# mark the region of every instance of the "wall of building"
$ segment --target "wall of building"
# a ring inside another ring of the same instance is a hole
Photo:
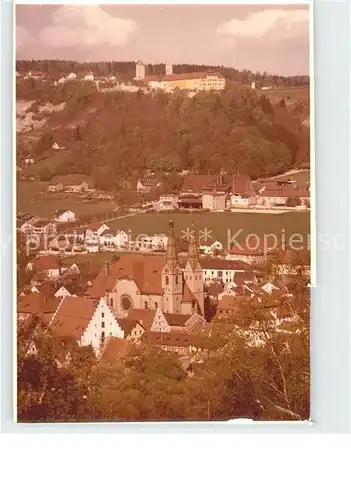
[[[80,345],[84,346],[91,345],[97,355],[101,351],[102,340],[106,341],[109,336],[124,338],[124,333],[117,321],[111,309],[107,305],[103,299],[100,299],[99,303],[88,326],[83,335],[80,341]]]

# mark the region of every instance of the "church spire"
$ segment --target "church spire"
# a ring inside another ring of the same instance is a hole
[[[195,269],[199,261],[199,255],[197,237],[197,232],[195,231],[194,224],[192,227],[192,233],[193,233],[189,240],[188,255],[188,260],[193,270]]]
[[[172,220],[170,220],[169,223],[168,238],[167,245],[166,258],[166,262],[170,269],[170,270],[174,270],[178,265],[176,246],[176,242],[174,230],[174,225]]]

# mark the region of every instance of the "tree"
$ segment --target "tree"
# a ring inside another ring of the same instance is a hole
[[[44,182],[48,181],[52,179],[53,175],[52,171],[47,167],[43,167],[39,172],[39,174],[38,175],[40,180]]]

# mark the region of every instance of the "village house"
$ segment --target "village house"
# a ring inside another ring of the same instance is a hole
[[[266,243],[263,239],[259,239],[255,237],[247,238],[243,244],[237,244],[233,245],[231,249],[226,256],[226,260],[240,260],[246,263],[252,264],[261,263],[265,261],[269,256],[273,256],[278,250],[274,248],[269,248],[272,243],[269,239]]]
[[[79,346],[92,346],[96,355],[99,355],[108,337],[112,337],[125,338],[125,335],[115,316],[112,311],[103,299],[97,300],[81,297],[66,296],[62,300],[59,306],[48,325],[49,329],[54,337],[63,339],[68,338],[74,339]]]
[[[205,282],[215,279],[223,281],[223,283],[230,283],[234,282],[237,275],[245,272],[250,269],[249,265],[241,260],[231,260],[211,258],[203,258],[199,260],[203,273],[203,278]]]
[[[157,332],[149,331],[144,333],[141,339],[142,343],[150,344],[166,351],[175,353],[181,356],[187,355],[191,355],[197,352],[203,351],[201,339],[198,335],[192,335],[172,331],[168,332]]]
[[[123,231],[117,231],[114,235],[109,228],[102,231],[98,236],[99,242],[100,247],[102,250],[127,248],[129,239],[128,234]]]
[[[159,200],[153,203],[153,208],[157,211],[169,211],[174,210],[178,208],[178,196],[176,195],[160,195]]]
[[[56,256],[52,255],[41,255],[32,261],[28,263],[26,267],[28,271],[34,271],[43,275],[50,279],[54,280],[58,278],[61,270],[61,266],[59,261]]]
[[[38,293],[30,293],[19,297],[17,303],[17,317],[18,321],[24,321],[28,320],[32,315],[40,317],[42,321],[47,323],[52,315],[57,309],[60,303],[60,298],[52,297],[48,297],[42,294]]]
[[[74,222],[76,219],[75,213],[70,210],[66,209],[60,209],[56,211],[55,216],[55,221],[60,222]]]
[[[257,203],[267,207],[282,206],[286,206],[289,199],[294,199],[299,201],[297,203],[307,207],[310,202],[310,193],[308,184],[301,186],[297,185],[295,181],[290,180],[268,179],[260,179],[254,183],[254,187],[257,194]]]

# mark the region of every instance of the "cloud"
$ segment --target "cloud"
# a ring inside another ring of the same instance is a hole
[[[33,42],[33,38],[25,28],[19,25],[16,29],[16,50],[18,50]]]
[[[289,39],[293,39],[308,35],[308,26],[309,13],[307,9],[286,10],[278,9],[268,9],[266,10],[252,13],[243,19],[233,19],[218,26],[217,33],[235,38],[246,39],[258,39],[268,36],[276,40]]]
[[[114,47],[124,45],[136,31],[138,27],[134,20],[130,19],[123,19],[111,16],[99,6],[73,6],[69,5],[61,7],[54,12],[52,16],[52,24],[42,29],[39,34],[39,38],[42,44],[53,47],[62,48],[67,48],[72,47],[84,49],[102,46],[110,46]]]

